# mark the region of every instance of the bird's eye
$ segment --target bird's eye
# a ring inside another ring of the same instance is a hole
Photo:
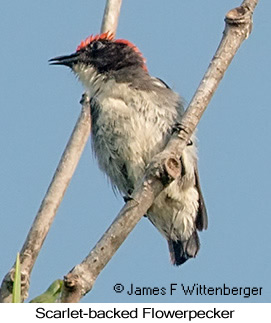
[[[103,43],[99,41],[94,41],[96,42],[93,42],[91,47],[92,47],[93,50],[98,50],[104,47],[104,44]]]

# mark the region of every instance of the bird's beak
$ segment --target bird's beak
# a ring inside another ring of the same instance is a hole
[[[61,56],[53,58],[49,60],[51,66],[52,65],[64,65],[72,68],[72,66],[78,62],[79,57],[79,53],[78,52],[74,52],[76,53],[66,56]]]

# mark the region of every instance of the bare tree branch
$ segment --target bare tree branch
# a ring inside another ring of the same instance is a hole
[[[156,196],[180,174],[180,164],[179,160],[183,150],[186,146],[191,135],[194,131],[201,117],[212,97],[218,85],[230,63],[241,44],[250,34],[252,27],[252,15],[258,1],[254,0],[245,0],[240,7],[234,9],[228,12],[225,19],[226,25],[221,42],[190,104],[183,117],[179,133],[173,135],[164,151],[156,156],[147,168],[144,178],[138,185],[132,195],[132,200],[128,201],[107,231],[85,259],[71,270],[65,278],[62,298],[62,302],[78,302],[80,298],[91,290],[94,283],[99,274],[137,223],[146,212],[152,204]]]
[[[30,275],[35,262],[41,248],[53,221],[59,206],[80,158],[80,157],[90,133],[90,112],[89,105],[83,104],[82,110],[72,134],[67,145],[51,182],[30,230],[23,246],[20,252],[21,271],[22,279],[22,299],[26,298],[28,294]],[[14,266],[5,277],[2,283],[0,293],[0,302],[11,302],[11,291],[13,280]]]
[[[122,4],[122,0],[107,0],[107,2],[105,8],[103,19],[101,29],[101,33],[103,33],[109,31],[113,32],[115,34],[116,32],[119,18],[121,5]]]
[[[22,279],[22,300],[26,299],[28,295],[28,291],[30,283],[30,275],[37,257],[54,219],[58,208],[60,204],[78,163],[90,133],[90,110],[88,98],[85,96],[83,103],[81,112],[72,134],[67,145],[45,196],[43,200],[22,248],[20,252],[21,271]],[[101,30],[101,32],[111,31],[116,34],[116,31],[122,0],[107,0]],[[0,289],[0,302],[12,302],[12,289],[14,277],[14,265],[9,272],[5,276]]]
[[[222,39],[203,78],[182,119],[182,130],[179,134],[179,137],[183,139],[181,145],[173,142],[169,150],[175,151],[176,156],[181,156],[182,151],[185,146],[185,140],[190,137],[196,127],[196,126],[217,88],[219,83],[223,77],[225,72],[243,41],[248,37],[252,29],[253,24],[252,17],[253,11],[259,0],[245,0],[240,7],[235,8],[229,11],[226,16],[225,19],[226,24]]]

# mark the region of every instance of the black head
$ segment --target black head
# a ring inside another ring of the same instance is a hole
[[[128,41],[120,39],[114,40],[113,34],[109,33],[105,33],[103,34],[89,37],[78,46],[76,52],[68,56],[62,56],[54,58],[50,60],[51,64],[58,65],[65,65],[73,69],[75,65],[90,66],[95,68],[100,73],[104,73],[116,71],[129,67],[133,67],[137,68],[140,67],[146,71],[145,61],[137,47]]]

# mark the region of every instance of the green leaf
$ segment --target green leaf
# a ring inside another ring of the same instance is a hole
[[[17,254],[15,268],[15,272],[14,279],[12,295],[12,302],[15,303],[21,303],[21,271],[20,266],[20,255],[18,252]]]
[[[59,279],[55,281],[54,281],[44,293],[36,297],[29,302],[31,303],[54,303],[59,297],[62,289],[63,281]]]

